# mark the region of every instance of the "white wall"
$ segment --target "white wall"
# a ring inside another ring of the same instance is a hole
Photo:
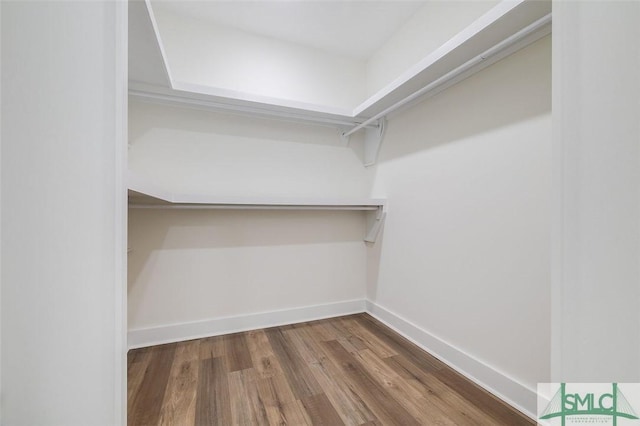
[[[369,58],[366,65],[366,89],[368,97],[373,95],[389,84],[408,69],[416,64],[482,15],[498,3],[498,0],[483,1],[429,1],[411,17],[408,22],[404,25]]]
[[[553,59],[554,109],[554,180],[553,347],[553,380],[558,381],[601,382],[636,382],[640,380],[640,322],[638,306],[640,299],[640,86],[640,2],[554,2],[554,55]]]
[[[0,129],[0,309],[2,305],[1,297],[2,291],[2,243],[1,245],[2,237],[2,160],[2,133]],[[2,421],[3,404],[1,403],[2,397],[2,320],[2,316],[0,311],[0,424]],[[2,39],[2,31],[0,31],[0,127],[1,129],[2,117],[2,102],[1,104],[2,96],[2,57],[1,53]],[[2,5],[0,2],[0,24],[2,21]]]
[[[361,60],[333,54],[321,50],[258,36],[230,28],[215,25],[179,15],[165,9],[160,2],[155,2],[153,8],[172,77],[175,82],[188,83],[240,93],[240,97],[252,95],[282,99],[314,105],[325,105],[348,115],[365,97],[365,62]]]
[[[223,318],[252,316],[259,313],[335,304],[364,299],[366,270],[365,221],[361,212],[293,211],[179,211],[130,209],[129,244],[131,248],[129,274],[129,328],[133,335],[130,345],[139,345],[177,336],[171,327],[185,325],[182,338],[199,334],[189,323],[209,321],[208,332],[219,332],[218,324],[229,325]],[[371,172],[364,168],[356,152],[342,143],[336,129],[271,121],[178,108],[130,102],[130,169],[175,192],[239,196],[323,198],[367,197]],[[269,324],[245,322],[243,326],[257,328]],[[164,327],[168,332],[151,333],[144,330]]]
[[[268,211],[164,210],[131,209],[129,243],[132,250],[129,260],[129,325],[132,330],[163,326],[364,299],[365,287],[366,254],[363,241],[365,230],[361,212]]]
[[[551,37],[547,37],[390,120],[377,167],[373,196],[387,196],[389,207],[383,238],[369,254],[368,298],[378,306],[407,321],[432,338],[444,340],[447,350],[439,354],[472,375],[492,370],[498,373],[496,383],[483,382],[530,413],[535,411],[535,383],[549,379],[550,303],[551,94]],[[474,360],[485,366],[474,371]]]
[[[162,106],[132,101],[130,105],[130,138],[129,165],[131,169],[145,176],[162,187],[175,192],[229,196],[323,197],[328,198],[368,196],[371,171],[364,168],[357,150],[351,149],[340,138],[336,128],[313,126],[199,111],[185,108]]]
[[[124,357],[122,319],[117,303],[123,281],[118,270],[118,253],[123,254],[124,210],[124,190],[115,172],[123,162],[124,140],[117,130],[125,125],[119,112],[126,87],[126,49],[116,50],[126,45],[126,16],[122,6],[111,2],[2,2],[2,186],[1,190],[2,222],[2,303],[1,307],[2,341],[2,425],[115,425],[123,420],[126,407],[121,406],[125,391],[121,363]]]

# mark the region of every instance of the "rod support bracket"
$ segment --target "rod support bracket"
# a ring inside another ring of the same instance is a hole
[[[341,128],[339,128],[338,131],[340,139],[345,145],[345,146],[349,146],[350,142],[351,136],[347,134],[347,129]]]
[[[367,212],[367,234],[365,237],[364,241],[368,243],[375,243],[379,235],[386,216],[385,205],[380,205],[377,209],[373,211]]]
[[[385,117],[382,117],[376,121],[377,127],[368,128],[370,127],[365,128],[364,157],[364,166],[367,167],[375,164],[376,163],[379,152],[384,136],[386,128],[386,121]]]

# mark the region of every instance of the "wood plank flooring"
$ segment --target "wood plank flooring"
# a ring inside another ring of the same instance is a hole
[[[157,346],[129,351],[128,359],[128,425],[133,426],[177,425],[192,426],[221,425],[456,425],[535,425],[533,421],[496,398],[365,313],[349,316]]]

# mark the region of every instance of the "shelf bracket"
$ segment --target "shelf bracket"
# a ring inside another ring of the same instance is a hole
[[[375,243],[384,222],[386,215],[386,213],[382,205],[375,210],[367,213],[367,234],[365,237],[364,241],[370,243]]]
[[[383,139],[386,127],[386,119],[383,117],[377,120],[377,126],[373,128],[365,128],[364,157],[364,163],[365,167],[373,165],[376,163],[381,144]]]

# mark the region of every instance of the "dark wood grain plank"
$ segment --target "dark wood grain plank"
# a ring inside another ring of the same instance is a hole
[[[348,335],[343,338],[339,338],[338,340],[342,345],[346,349],[351,353],[354,354],[362,350],[368,349],[367,347],[361,339],[356,336],[352,335]]]
[[[148,347],[144,348],[133,349],[129,350],[127,354],[127,367],[130,368],[137,362],[140,362],[147,355],[152,351],[153,347]]]
[[[285,402],[276,406],[270,406],[266,407],[268,419],[271,426],[301,426],[312,425],[309,414],[308,414],[299,400],[295,400],[293,401]]]
[[[265,378],[260,378],[256,380],[255,385],[262,401],[265,406],[277,406],[287,402],[295,401],[297,399],[293,393],[284,374],[281,374],[276,376]]]
[[[307,329],[316,335],[319,340],[325,341],[336,340],[343,336],[341,332],[335,328],[331,320],[321,320],[305,324]]]
[[[236,333],[238,334],[226,335],[224,341],[226,350],[226,354],[229,372],[233,372],[246,369],[252,368],[253,364],[247,343],[245,333]]]
[[[282,368],[277,358],[273,352],[273,350],[267,337],[263,330],[257,330],[246,333],[246,338],[247,344],[255,371],[261,378],[274,377],[282,374]]]
[[[354,318],[355,323],[366,329],[375,335],[388,346],[393,348],[393,350],[421,368],[428,371],[436,371],[445,368],[449,368],[443,363],[437,359],[394,331],[367,314],[361,314]]]
[[[323,337],[316,334],[313,328],[307,327],[288,331],[287,335],[291,337],[292,342],[304,357],[313,360],[309,365],[312,372],[328,398],[342,419],[347,424],[359,424],[377,418],[353,389],[349,387],[349,380],[327,355],[321,343]]]
[[[372,350],[375,354],[381,358],[392,356],[397,354],[395,345],[389,344],[377,334],[375,330],[369,330],[368,328],[364,327],[358,322],[357,318],[351,318],[340,320],[349,333],[357,337],[366,348]]]
[[[230,395],[226,369],[222,358],[209,358],[200,361],[198,380],[198,391],[196,403],[196,418],[195,425],[200,426],[218,425],[223,426],[231,424],[231,416]]]
[[[265,409],[268,420],[270,425],[306,425],[308,416],[300,403],[293,394],[284,374],[283,373],[278,375],[270,377],[257,379],[255,383],[259,397]]]
[[[321,388],[314,377],[309,368],[295,348],[279,328],[265,329],[265,332],[277,358],[296,398],[300,399],[318,394],[323,393]]]
[[[522,425],[535,425],[535,422],[519,412],[498,400],[497,398],[475,384],[450,368],[442,369],[433,373],[440,381],[459,394],[465,399],[489,415],[495,420],[494,424],[499,425],[519,426]]]
[[[128,356],[128,376],[127,381],[128,403],[128,412],[133,414],[134,410],[133,404],[138,394],[139,388],[143,380],[151,358],[151,348],[144,348],[129,351]]]
[[[224,358],[226,354],[224,342],[225,336],[214,336],[212,337],[200,339],[200,359],[203,360],[213,358]]]
[[[159,424],[162,426],[191,426],[195,425],[195,418],[196,400],[198,385],[199,355],[199,347],[200,341],[195,340],[181,343],[180,342],[177,346],[161,411]]]
[[[311,337],[309,333],[313,334],[310,327],[298,327],[300,328],[290,329],[282,332],[288,339],[288,343],[292,345],[307,365],[311,365],[319,363],[325,357],[324,352],[318,350],[317,345]]]
[[[143,380],[139,387],[133,402],[129,413],[128,422],[128,426],[138,426],[157,425],[159,421],[162,404],[170,373],[175,353],[176,345],[174,344],[155,346],[150,355],[149,364],[145,372]]]
[[[331,322],[325,327],[331,326],[334,331],[335,339],[327,339],[330,340],[338,340],[350,353],[354,354],[358,351],[368,349],[367,345],[359,337],[355,335],[347,328],[343,322],[343,321],[355,318],[357,317],[348,316],[350,317],[342,317],[341,320],[331,319]]]
[[[460,425],[490,425],[496,423],[494,419],[472,404],[435,377],[429,372],[421,369],[407,360],[403,356],[399,355],[384,360],[385,363],[408,382],[411,386],[418,390],[429,403],[435,405],[448,414],[450,418]]]
[[[311,396],[301,399],[302,404],[309,415],[313,425],[337,426],[344,425],[344,423],[325,394],[320,394]]]
[[[228,374],[229,387],[231,398],[231,412],[232,424],[237,425],[269,425],[269,423],[264,405],[258,394],[258,390],[254,384],[256,380],[256,372],[252,369],[236,370]]]
[[[388,395],[385,391],[356,359],[341,346],[339,342],[335,341],[323,342],[327,352],[343,372],[362,399],[366,402],[379,420],[386,424],[399,425],[419,425],[419,422],[413,417],[396,401]]]
[[[360,363],[382,387],[390,397],[394,399],[413,417],[418,420],[420,424],[427,424],[448,425],[453,426],[458,425],[448,415],[446,410],[429,399],[425,398],[422,393],[417,390],[413,387],[397,373],[371,351],[367,349],[354,356]]]

